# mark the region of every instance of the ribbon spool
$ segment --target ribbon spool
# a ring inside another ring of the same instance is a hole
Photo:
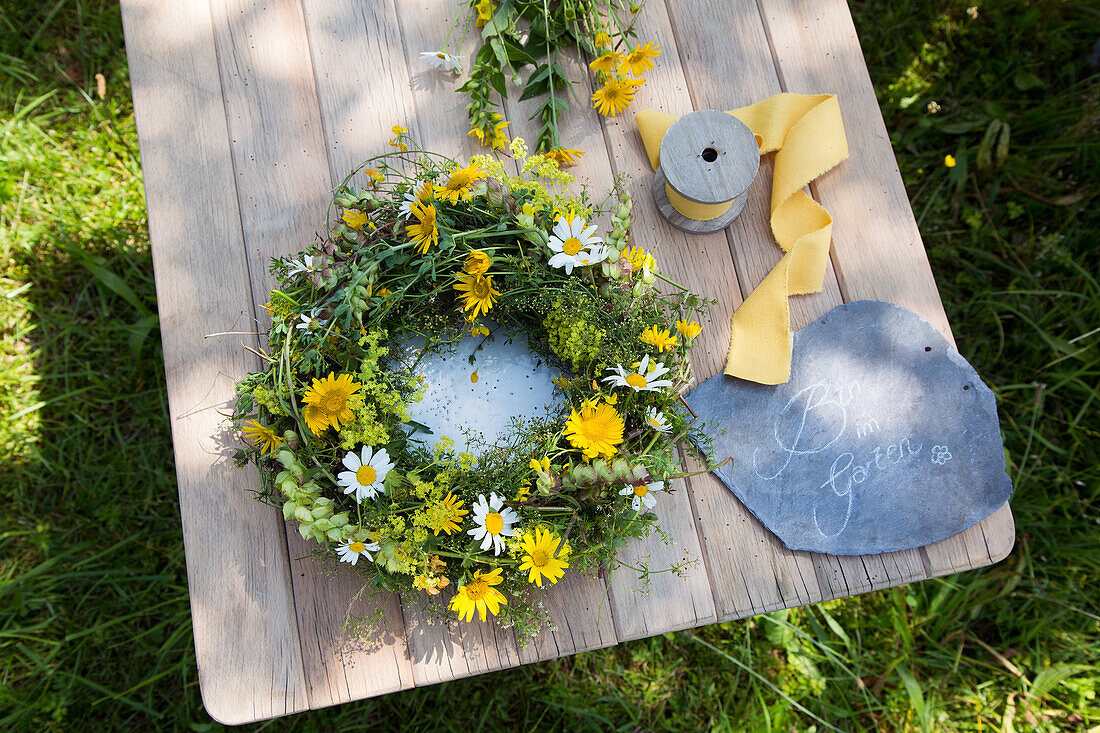
[[[724,229],[739,215],[747,199],[746,192],[758,172],[760,152],[754,133],[740,120],[725,111],[703,110],[683,115],[669,127],[661,140],[659,161],[653,183],[653,195],[662,214],[673,226],[690,233],[709,233]]]

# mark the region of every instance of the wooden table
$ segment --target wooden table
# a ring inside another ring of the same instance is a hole
[[[839,557],[788,551],[710,474],[679,482],[679,491],[659,506],[663,525],[677,541],[670,549],[657,540],[628,548],[623,559],[659,567],[689,556],[701,561],[683,577],[657,575],[645,595],[628,572],[613,573],[611,583],[572,575],[548,596],[557,627],[520,649],[513,634],[486,624],[432,625],[393,595],[359,602],[351,574],[322,577],[296,531],[288,532],[278,512],[251,500],[257,473],[233,469],[223,418],[237,378],[259,364],[244,347],[259,347],[256,337],[205,338],[204,333],[253,330],[271,286],[267,258],[305,248],[321,228],[330,190],[354,165],[385,148],[392,124],[404,124],[425,147],[459,157],[475,153],[454,79],[424,66],[418,53],[438,48],[456,9],[453,0],[122,0],[153,247],[200,682],[207,711],[220,722],[242,723],[599,648],[623,641],[863,592],[991,564],[1007,556],[1015,537],[1008,505],[964,533],[919,550],[860,557]],[[844,0],[679,0],[645,5],[638,38],[659,43],[663,52],[634,106],[674,112],[741,107],[781,91],[839,94],[851,150],[850,159],[811,185],[811,192],[834,216],[832,261],[822,293],[792,299],[793,327],[801,327],[843,301],[868,298],[896,302],[923,315],[950,339],[950,331]],[[719,372],[728,342],[730,314],[780,258],[767,226],[771,163],[765,159],[743,215],[725,232],[689,237],[664,223],[649,193],[651,172],[630,115],[603,120],[584,108],[563,123],[565,146],[589,151],[574,172],[604,189],[618,172],[631,175],[639,242],[655,246],[658,263],[672,278],[719,301],[692,357],[699,379]],[[382,614],[384,633],[364,641],[348,637],[341,626],[347,610],[356,615]],[[507,104],[511,133],[533,139],[528,104]],[[576,59],[570,67],[581,100],[590,94],[591,77]]]

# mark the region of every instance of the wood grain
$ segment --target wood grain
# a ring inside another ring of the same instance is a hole
[[[236,377],[259,366],[242,346],[257,347],[255,338],[204,338],[202,334],[228,330],[249,330],[253,310],[227,126],[208,4],[203,0],[162,3],[151,0],[126,0],[122,4],[144,176],[166,372],[200,687],[207,712],[222,723],[235,724],[304,710],[307,702],[284,528],[279,512],[255,502],[248,491],[259,485],[256,470],[238,471],[232,465],[233,441],[220,414],[231,408]]]
[[[422,62],[419,52],[437,49],[458,8],[451,0],[271,0],[122,0],[150,221],[201,688],[208,711],[222,723],[241,723],[565,655],[655,634],[851,594],[990,564],[1009,553],[1015,536],[1008,504],[969,531],[918,551],[845,558],[788,551],[709,473],[680,480],[675,493],[660,496],[657,510],[671,543],[654,536],[623,549],[621,562],[655,569],[698,558],[684,575],[655,574],[644,593],[627,567],[606,578],[570,574],[544,597],[555,626],[521,649],[513,633],[489,622],[439,624],[421,602],[401,603],[394,595],[359,595],[360,579],[345,566],[333,574],[304,557],[313,549],[247,493],[259,483],[254,471],[234,471],[226,457],[232,443],[216,410],[226,410],[237,377],[258,366],[238,341],[200,336],[268,318],[258,309],[273,284],[266,274],[269,257],[303,249],[322,225],[331,189],[353,166],[384,150],[392,124],[406,125],[423,146],[464,160],[481,149],[467,135],[464,97],[453,92],[461,81]],[[951,337],[844,0],[668,0],[647,4],[640,15],[639,38],[660,43],[664,52],[636,97],[636,107],[682,114],[695,109],[733,109],[782,91],[838,93],[853,156],[809,188],[834,217],[832,261],[821,293],[791,299],[792,326],[800,328],[842,301],[869,297],[899,303],[920,313]],[[563,146],[588,151],[574,171],[598,193],[620,173],[630,174],[635,203],[633,243],[653,250],[664,273],[693,290],[718,300],[691,356],[698,381],[721,371],[732,312],[781,257],[768,228],[771,160],[764,159],[742,214],[723,232],[690,237],[663,219],[649,191],[653,174],[629,114],[602,120],[586,108],[593,81],[582,59],[566,57],[579,102],[562,122]],[[509,102],[510,132],[534,141],[533,102]],[[345,619],[368,616],[378,620],[377,632],[361,638],[345,628]],[[472,32],[459,52],[469,69],[475,44]]]

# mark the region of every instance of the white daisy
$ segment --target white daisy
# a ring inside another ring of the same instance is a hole
[[[402,218],[408,219],[412,214],[412,206],[417,205],[422,203],[413,190],[405,193],[403,201],[399,208],[399,212]]]
[[[671,427],[665,415],[655,407],[650,407],[646,413],[645,421],[648,426],[661,433],[668,433]]]
[[[349,563],[354,566],[362,555],[367,561],[374,562],[370,552],[376,552],[380,549],[380,545],[376,542],[364,542],[360,540],[346,540],[337,546],[337,551],[340,561]]]
[[[299,322],[296,326],[297,330],[309,331],[311,327],[315,322],[320,327],[324,325],[324,320],[319,317],[322,309],[319,306],[312,309],[309,314],[302,314]]]
[[[643,505],[648,509],[654,508],[656,502],[656,498],[652,493],[666,490],[665,483],[662,481],[649,484],[641,484],[634,486],[626,485],[619,493],[620,496],[625,496],[632,497],[631,504],[632,511],[640,511]]]
[[[320,257],[315,258],[306,254],[301,261],[291,261],[288,267],[288,276],[293,276],[300,273],[312,273],[317,271],[321,264]]]
[[[461,73],[462,69],[461,62],[459,58],[443,51],[427,51],[420,54],[421,58],[433,67],[456,73]]]
[[[478,500],[474,505],[473,521],[478,526],[466,532],[477,540],[481,540],[481,550],[488,550],[492,545],[495,555],[500,555],[504,548],[504,537],[516,534],[512,528],[519,520],[518,516],[511,508],[503,508],[503,499],[492,491],[488,503],[483,494],[479,494]]]
[[[629,372],[620,364],[607,370],[615,373],[601,380],[615,387],[629,387],[636,391],[658,391],[666,387],[671,387],[671,380],[658,378],[668,373],[669,369],[661,362],[655,362],[651,367],[649,363],[650,355],[646,354],[633,372]]]
[[[385,449],[380,449],[376,452],[369,446],[364,446],[359,455],[352,451],[348,452],[342,460],[344,467],[348,469],[338,475],[338,484],[343,487],[343,494],[355,494],[356,501],[360,503],[366,498],[373,499],[380,493],[385,493],[384,480],[393,466]]]
[[[549,266],[565,269],[566,274],[571,274],[574,267],[598,263],[607,257],[608,252],[607,248],[598,246],[603,240],[593,234],[597,229],[596,225],[586,226],[586,221],[578,217],[559,217],[558,221],[549,237],[548,246],[555,254],[549,260]]]

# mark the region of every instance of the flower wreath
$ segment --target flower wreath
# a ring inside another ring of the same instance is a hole
[[[676,285],[662,293],[654,258],[631,240],[631,199],[619,181],[602,204],[564,191],[571,180],[548,155],[528,155],[522,140],[513,141],[510,152],[520,175],[510,176],[501,160],[476,155],[467,165],[419,149],[398,128],[394,151],[371,159],[359,173],[365,184],[353,190],[350,175],[336,191],[327,235],[309,252],[272,261],[271,271],[281,284],[264,307],[272,319],[264,368],[239,380],[233,420],[246,440],[238,463],[256,462],[261,472],[260,497],[282,507],[284,519],[296,521],[301,535],[322,545],[315,553],[356,567],[374,588],[437,596],[449,585],[450,603],[427,599],[441,615],[451,611],[466,621],[491,614],[527,637],[549,620],[536,594],[569,571],[609,570],[618,547],[655,529],[657,498],[683,470],[675,447],[682,438],[701,440],[679,395],[692,378],[685,354],[698,333],[708,302]],[[488,444],[471,437],[470,451],[457,452],[450,437],[432,435],[408,414],[426,387],[414,368],[423,354],[440,354],[463,338],[488,339],[526,335],[531,351],[563,372],[554,382],[560,407],[539,418],[513,421],[506,433]],[[603,237],[591,220],[609,214],[612,227]],[[487,315],[500,326],[491,333]]]

